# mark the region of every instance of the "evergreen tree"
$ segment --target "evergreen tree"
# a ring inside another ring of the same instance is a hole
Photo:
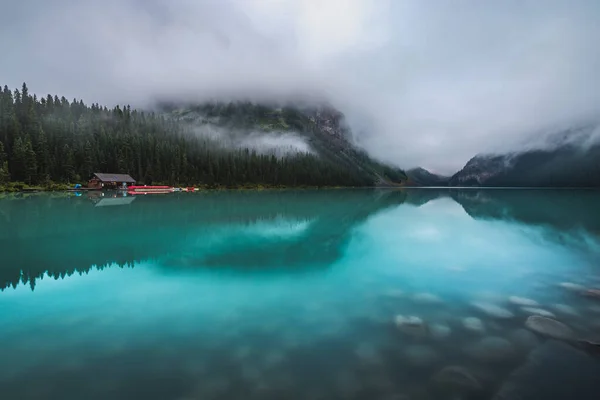
[[[93,149],[91,144],[89,140],[87,140],[85,144],[83,152],[84,152],[83,176],[87,178],[89,176],[93,173],[94,160],[93,159]]]
[[[37,174],[39,181],[45,183],[50,179],[50,154],[48,142],[44,130],[40,128],[34,148],[37,156],[37,165],[38,169]]]
[[[31,184],[36,183],[37,179],[37,163],[36,154],[34,150],[29,136],[27,136],[25,141],[23,145],[24,156],[25,176],[25,182]]]
[[[68,144],[65,144],[62,150],[61,155],[60,181],[70,183],[76,177],[74,163],[74,155],[71,149]]]
[[[12,175],[12,180],[24,182],[26,175],[26,151],[22,139],[19,135],[15,140],[12,151],[12,159],[10,164],[10,168]]]
[[[142,183],[158,183],[232,186],[249,184],[260,185],[364,186],[372,183],[372,176],[336,155],[328,158],[300,153],[283,156],[275,154],[262,154],[246,149],[231,149],[217,140],[197,136],[181,123],[157,114],[139,112],[126,105],[109,109],[96,104],[87,107],[81,100],[68,101],[65,97],[49,95],[40,99],[29,94],[29,88],[24,83],[21,88],[11,91],[6,85],[0,93],[0,141],[1,145],[0,180],[4,182],[9,180],[31,183],[45,183],[49,181],[71,183],[87,178],[91,172],[130,173]],[[304,130],[311,129],[307,117],[296,110],[287,108],[280,112],[246,102],[224,104],[214,103],[201,106],[198,111],[208,116],[229,118],[236,124],[297,127]],[[401,173],[392,169],[386,170],[373,163],[373,168],[379,168],[379,173],[389,176]],[[319,152],[336,152],[326,148],[318,148]]]
[[[5,152],[4,145],[0,140],[0,184],[4,184],[10,180],[10,174],[8,170],[8,162],[6,153]]]

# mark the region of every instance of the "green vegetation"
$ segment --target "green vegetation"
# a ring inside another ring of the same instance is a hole
[[[0,190],[55,189],[86,181],[92,172],[128,173],[144,184],[162,183],[210,187],[278,187],[371,186],[384,175],[389,179],[402,180],[402,173],[375,162],[358,150],[343,151],[322,140],[311,141],[318,154],[296,153],[280,156],[273,154],[261,154],[246,148],[228,149],[216,140],[194,135],[189,125],[181,121],[185,113],[160,114],[137,111],[127,106],[108,109],[97,104],[86,105],[80,100],[68,101],[65,97],[51,96],[37,99],[23,83],[22,89],[11,91],[6,85],[0,93]],[[315,124],[305,115],[294,109],[275,110],[268,107],[244,103],[229,103],[218,107],[211,105],[202,110],[207,118],[225,116],[230,125],[261,127],[265,130],[300,129],[315,137],[318,133]]]
[[[67,184],[63,183],[57,183],[49,181],[42,184],[34,185],[30,185],[26,183],[22,182],[7,182],[0,185],[0,192],[23,192],[46,191],[64,191],[73,188]]]
[[[408,179],[404,171],[376,161],[364,151],[351,144],[347,139],[351,132],[343,123],[343,114],[334,109],[326,107],[300,109],[296,107],[280,107],[241,101],[236,103],[212,102],[181,108],[171,105],[164,105],[164,109],[174,118],[195,126],[209,125],[233,132],[245,132],[255,130],[284,133],[291,132],[301,135],[320,157],[336,165],[341,165],[346,170],[366,183],[361,186],[371,186],[375,184],[393,185],[403,183]],[[340,181],[338,185],[345,185]]]

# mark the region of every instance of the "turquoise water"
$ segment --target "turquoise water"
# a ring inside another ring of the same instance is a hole
[[[600,288],[600,191],[499,190],[447,190],[417,189],[402,191],[350,190],[186,193],[122,198],[112,194],[6,196],[0,199],[0,389],[5,399],[412,399],[489,399],[514,369],[546,339],[523,328],[526,317],[539,311],[526,310],[511,295],[536,301],[538,307],[571,326],[580,338],[597,339],[600,332],[600,302],[561,282]],[[471,373],[481,386],[477,391],[440,384],[434,376],[447,365],[459,365]],[[422,331],[409,331],[394,323],[397,315],[418,317]],[[510,318],[495,317],[490,305],[512,314]],[[501,340],[501,351],[490,345],[489,337]]]

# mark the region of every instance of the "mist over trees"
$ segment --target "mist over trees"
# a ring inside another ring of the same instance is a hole
[[[185,125],[159,114],[139,111],[126,106],[109,109],[98,104],[86,105],[80,100],[49,95],[41,98],[30,94],[25,82],[20,89],[10,90],[6,85],[0,93],[0,185],[10,182],[23,182],[30,185],[47,185],[51,183],[74,183],[86,181],[92,172],[109,172],[128,173],[142,183],[148,184],[157,183],[235,187],[245,185],[292,186],[365,186],[374,184],[373,176],[317,155],[299,152],[281,157],[271,154],[262,154],[248,148],[226,149],[213,139],[189,134]],[[298,115],[291,112],[286,114],[290,125],[298,124]],[[263,115],[265,110],[256,107],[237,111],[251,113],[256,110]],[[252,114],[242,116],[251,119]]]

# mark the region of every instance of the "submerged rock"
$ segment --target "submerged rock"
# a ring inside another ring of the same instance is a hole
[[[572,340],[576,338],[575,332],[567,325],[554,319],[546,317],[534,315],[529,317],[525,322],[525,326],[529,329],[539,334],[549,337],[562,340]]]
[[[519,348],[525,350],[529,350],[539,345],[540,341],[535,335],[535,334],[528,330],[521,328],[519,328],[510,333],[509,336],[510,340]]]
[[[551,312],[540,308],[530,307],[523,307],[522,310],[527,313],[535,315],[537,315],[550,318],[555,318],[555,315]]]
[[[335,379],[335,384],[337,388],[337,392],[344,397],[352,397],[359,393],[362,388],[360,381],[356,375],[351,373],[346,372],[342,372],[337,375]]]
[[[264,366],[268,368],[274,367],[283,363],[285,359],[285,355],[283,352],[279,351],[272,351],[267,354],[264,360]]]
[[[477,391],[482,389],[482,385],[468,369],[460,366],[448,366],[443,368],[432,377],[432,381],[437,384],[446,387],[450,387],[470,391]]]
[[[436,339],[443,339],[447,337],[451,334],[451,328],[445,325],[441,324],[432,324],[429,328],[429,332],[432,337]]]
[[[225,397],[227,391],[229,391],[231,387],[230,381],[223,377],[214,377],[214,378],[202,381],[194,391],[193,398],[212,399],[216,399]]]
[[[366,363],[371,364],[379,364],[383,362],[380,354],[377,348],[373,344],[365,342],[356,347],[354,351],[355,355],[361,360]]]
[[[426,324],[421,318],[414,316],[410,316],[406,317],[401,315],[397,315],[394,321],[398,329],[402,332],[409,335],[413,336],[422,337],[427,335],[429,331]]]
[[[442,303],[442,299],[435,295],[430,293],[419,293],[413,296],[413,300],[414,300],[421,303],[431,304],[435,304]]]
[[[600,313],[600,305],[594,304],[588,307],[589,310],[594,313]]]
[[[536,307],[540,304],[538,302],[532,299],[522,297],[514,296],[510,296],[508,299],[510,303],[516,305],[521,306],[532,307]]]
[[[260,369],[253,365],[250,364],[242,366],[241,370],[241,374],[242,378],[243,379],[249,382],[256,382],[260,380],[262,376],[262,373]]]
[[[552,307],[558,312],[566,315],[573,316],[579,316],[580,314],[574,307],[564,304],[556,304]]]
[[[248,345],[243,345],[239,347],[235,349],[234,348],[233,356],[238,362],[241,361],[245,360],[250,357],[250,356],[253,352],[252,348]]]
[[[570,282],[563,282],[559,284],[559,286],[565,289],[576,292],[582,292],[586,290],[586,288],[582,285]]]
[[[509,319],[514,317],[514,314],[508,310],[495,304],[483,302],[476,302],[472,303],[472,307],[473,306],[482,312],[488,315],[488,316],[500,319]]]
[[[600,300],[600,289],[589,289],[587,290],[586,290],[582,293],[587,297],[591,297],[591,298]]]
[[[431,365],[435,363],[438,359],[438,355],[432,347],[423,345],[416,345],[414,346],[410,346],[406,349],[404,353],[406,357],[408,362],[412,365],[418,367],[426,367]]]
[[[483,322],[478,318],[472,317],[466,317],[468,318],[464,318],[462,322],[464,327],[468,330],[477,333],[482,333],[486,330],[485,329]]]
[[[496,393],[491,399],[496,400],[556,400],[560,399],[597,400],[600,392],[600,363],[592,357],[570,345],[552,340],[551,339],[530,353],[525,363],[510,374]]]
[[[517,354],[513,345],[506,339],[499,337],[495,337],[486,337],[468,348],[466,352],[473,357],[482,361],[503,361],[513,357]]]

